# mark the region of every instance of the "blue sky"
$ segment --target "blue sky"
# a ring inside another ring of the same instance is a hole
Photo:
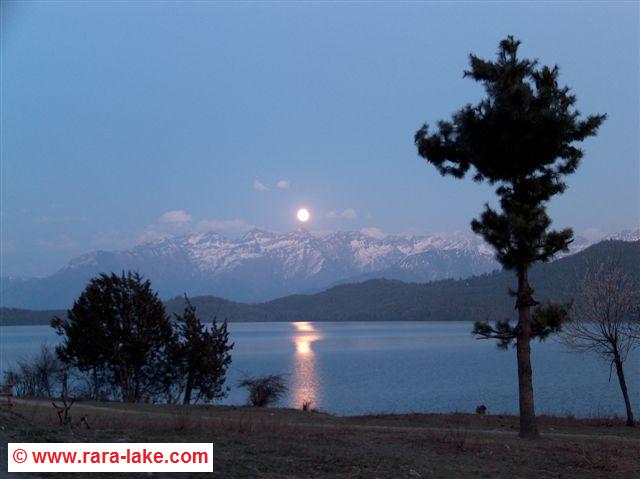
[[[561,80],[575,90],[581,112],[609,114],[598,136],[583,143],[586,155],[579,171],[569,179],[569,189],[549,206],[555,225],[593,236],[639,225],[639,8],[637,2],[543,3],[245,3],[165,2],[2,3],[1,43],[2,274],[30,276],[50,273],[78,254],[97,249],[121,249],[161,235],[212,229],[232,235],[252,226],[284,232],[296,228],[295,211],[305,205],[313,213],[310,228],[320,230],[377,228],[386,233],[468,231],[470,221],[494,195],[489,187],[442,177],[418,158],[411,136],[424,121],[432,123],[482,96],[481,86],[461,77],[470,52],[493,58],[499,40],[510,33],[522,40],[521,53],[561,67]]]

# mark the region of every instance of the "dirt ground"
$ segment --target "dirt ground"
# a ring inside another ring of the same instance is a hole
[[[86,416],[91,429],[78,425],[71,429],[59,425],[55,411],[49,402],[18,400],[12,410],[0,412],[0,432],[2,465],[0,477],[7,474],[6,443],[11,442],[214,442],[214,477],[227,478],[529,478],[640,478],[640,428],[628,428],[617,420],[597,419],[583,420],[549,417],[540,417],[541,439],[523,440],[517,437],[517,418],[511,416],[455,414],[421,414],[338,417],[316,412],[305,412],[287,409],[209,406],[170,406],[83,402],[73,405],[73,418]],[[64,474],[35,475],[15,474],[14,477],[64,477]],[[77,479],[92,476],[76,473],[66,475]],[[126,477],[148,477],[152,474],[127,474]],[[100,474],[100,478],[119,477],[111,474]],[[211,473],[188,477],[212,477]],[[153,474],[155,478],[171,474]]]

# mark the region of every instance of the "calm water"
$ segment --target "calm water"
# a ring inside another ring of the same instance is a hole
[[[298,407],[308,399],[319,409],[341,415],[368,413],[474,411],[476,405],[484,403],[492,413],[516,412],[518,404],[515,352],[498,350],[493,341],[474,340],[470,333],[471,323],[376,322],[372,323],[233,323],[229,327],[235,346],[229,377],[230,396],[222,402],[229,404],[244,404],[247,393],[234,387],[243,374],[286,373],[291,392],[280,405]],[[537,411],[582,416],[601,414],[624,414],[624,407],[615,375],[609,380],[609,365],[595,356],[569,352],[556,341],[533,345],[533,361]],[[0,370],[16,360],[37,352],[41,343],[55,344],[59,339],[48,326],[0,326]],[[626,371],[635,410],[640,416],[640,355],[636,352],[627,362]]]

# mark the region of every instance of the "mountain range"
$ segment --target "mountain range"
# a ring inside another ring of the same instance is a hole
[[[341,284],[315,294],[298,294],[260,303],[242,303],[212,296],[196,296],[190,298],[200,319],[207,323],[214,317],[234,322],[239,321],[430,321],[475,320],[515,318],[514,298],[507,291],[516,287],[515,275],[510,271],[495,271],[459,280],[447,279],[423,283],[406,283],[398,280],[374,279],[359,283]],[[530,272],[530,280],[535,290],[535,298],[540,301],[551,300],[567,302],[576,297],[577,288],[589,267],[612,260],[623,268],[640,291],[640,241],[610,241],[599,242],[579,252],[550,263],[535,265]],[[0,307],[0,325],[48,324],[53,316],[65,316],[65,310],[38,311]],[[181,313],[185,305],[183,298],[179,297],[165,302],[168,313]]]
[[[308,295],[293,295],[258,304],[239,303],[209,296],[190,298],[196,309],[201,320],[209,320],[213,317],[225,318],[231,321],[467,321],[505,319],[515,319],[517,312],[514,307],[514,299],[508,292],[517,288],[516,276],[512,271],[502,270],[458,280],[448,279],[425,283],[406,283],[398,280],[376,279],[365,282],[339,285],[319,293]],[[576,298],[579,285],[589,268],[602,263],[614,262],[622,268],[635,286],[636,290],[640,291],[640,240],[632,241],[607,240],[589,247],[576,254],[566,256],[556,261],[534,265],[529,274],[530,281],[535,291],[533,296],[540,302],[552,300],[566,303]],[[183,298],[175,298],[166,303],[168,312],[181,312],[185,306]]]
[[[164,300],[187,293],[191,296],[212,295],[234,301],[259,302],[298,293],[313,293],[342,283],[355,283],[377,278],[422,283],[448,278],[459,279],[494,271],[499,267],[489,246],[477,237],[459,233],[412,236],[374,236],[359,232],[335,232],[321,236],[302,229],[288,233],[276,233],[255,229],[238,238],[228,238],[216,233],[198,233],[147,243],[125,251],[96,251],[72,259],[67,265],[48,277],[24,279],[3,277],[0,286],[0,306],[7,307],[41,309],[69,308],[90,278],[102,272],[119,272],[125,270],[137,270],[150,280]],[[640,230],[630,230],[616,236],[627,241],[640,238]],[[573,243],[573,252],[580,251],[590,244],[583,238]]]

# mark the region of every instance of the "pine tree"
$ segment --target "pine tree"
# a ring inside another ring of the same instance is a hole
[[[185,294],[186,305],[182,315],[175,314],[180,339],[176,352],[176,364],[178,364],[182,383],[179,388],[184,391],[183,400],[184,405],[203,398],[209,401],[213,399],[224,397],[227,391],[223,389],[227,369],[231,361],[230,352],[235,344],[229,344],[229,337],[226,321],[219,325],[214,317],[209,331],[196,315],[196,309]]]
[[[534,291],[528,280],[528,270],[537,261],[547,262],[558,252],[567,251],[573,236],[572,229],[551,230],[546,204],[553,196],[565,192],[564,177],[576,171],[583,153],[575,144],[595,134],[606,116],[597,114],[583,119],[575,108],[576,98],[567,87],[558,87],[558,67],[539,66],[537,61],[519,58],[517,52],[520,43],[510,36],[500,42],[496,61],[487,61],[470,54],[470,70],[463,75],[482,83],[487,96],[476,105],[467,105],[453,115],[451,121],[438,121],[436,133],[430,134],[426,123],[416,133],[414,139],[419,155],[435,166],[443,176],[450,175],[461,180],[472,167],[472,180],[496,186],[496,193],[500,200],[500,210],[496,211],[487,204],[479,219],[471,221],[472,230],[483,237],[496,250],[496,257],[504,268],[515,272],[517,278],[516,305],[518,320],[514,327],[504,320],[493,327],[486,323],[476,324],[475,332],[480,336],[499,339],[503,345],[515,339],[517,354],[519,387],[520,433],[521,437],[536,437],[538,433],[536,424],[530,355],[530,342],[533,337],[543,338],[560,327],[567,311],[558,305],[537,308],[532,315],[531,308],[539,305],[533,298]]]

